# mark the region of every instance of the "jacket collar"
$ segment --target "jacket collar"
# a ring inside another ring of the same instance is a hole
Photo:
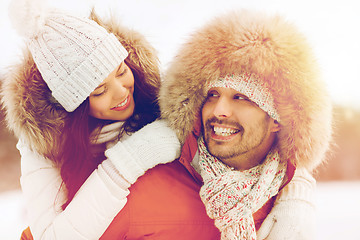
[[[197,140],[199,137],[201,133],[201,120],[198,116],[197,118],[192,131],[186,138],[184,143],[182,147],[181,154],[179,160],[182,164],[188,171],[199,185],[203,184],[202,178],[199,173],[195,170],[191,164],[198,150]]]

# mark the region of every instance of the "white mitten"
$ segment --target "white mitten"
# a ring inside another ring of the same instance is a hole
[[[139,176],[143,175],[147,170],[159,164],[167,163],[172,161],[179,157],[180,153],[180,143],[174,131],[169,128],[165,120],[158,120],[147,125],[124,140],[117,143],[113,146],[105,151],[105,155],[113,164],[122,176],[131,184],[135,182]]]
[[[315,238],[316,221],[315,217],[314,194],[316,182],[314,178],[304,169],[300,169],[296,171],[294,176],[290,183],[282,190],[276,200],[273,208],[270,213],[266,218],[257,233],[258,240],[306,240],[311,240]]]

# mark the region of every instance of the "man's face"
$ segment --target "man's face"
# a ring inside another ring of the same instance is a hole
[[[208,149],[212,155],[217,157],[226,164],[237,169],[248,169],[259,164],[270,149],[275,138],[275,132],[279,130],[279,124],[268,116],[269,115],[246,97],[235,90],[230,88],[225,88],[217,87],[209,89],[207,98],[202,109],[202,121],[204,133],[204,139]]]

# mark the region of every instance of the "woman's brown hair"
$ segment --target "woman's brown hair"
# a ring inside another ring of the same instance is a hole
[[[104,153],[105,149],[105,145],[96,145],[92,144],[91,140],[93,136],[99,134],[102,127],[113,122],[109,120],[96,119],[89,115],[89,101],[87,98],[74,112],[70,113],[66,119],[64,129],[61,138],[63,141],[57,160],[60,166],[60,171],[63,182],[63,186],[67,191],[67,201],[63,206],[64,210],[81,186],[90,175],[105,158]],[[147,124],[155,120],[161,114],[157,102],[157,98],[160,82],[155,84],[145,80],[144,75],[140,68],[130,60],[126,58],[125,62],[132,71],[134,78],[134,93],[135,109],[133,115],[125,121],[119,133],[119,140],[123,134],[129,134],[138,130]]]

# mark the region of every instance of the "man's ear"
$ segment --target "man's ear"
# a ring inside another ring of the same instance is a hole
[[[270,126],[271,124],[270,128],[271,132],[277,132],[281,129],[281,125],[280,124],[277,120],[271,119]]]

